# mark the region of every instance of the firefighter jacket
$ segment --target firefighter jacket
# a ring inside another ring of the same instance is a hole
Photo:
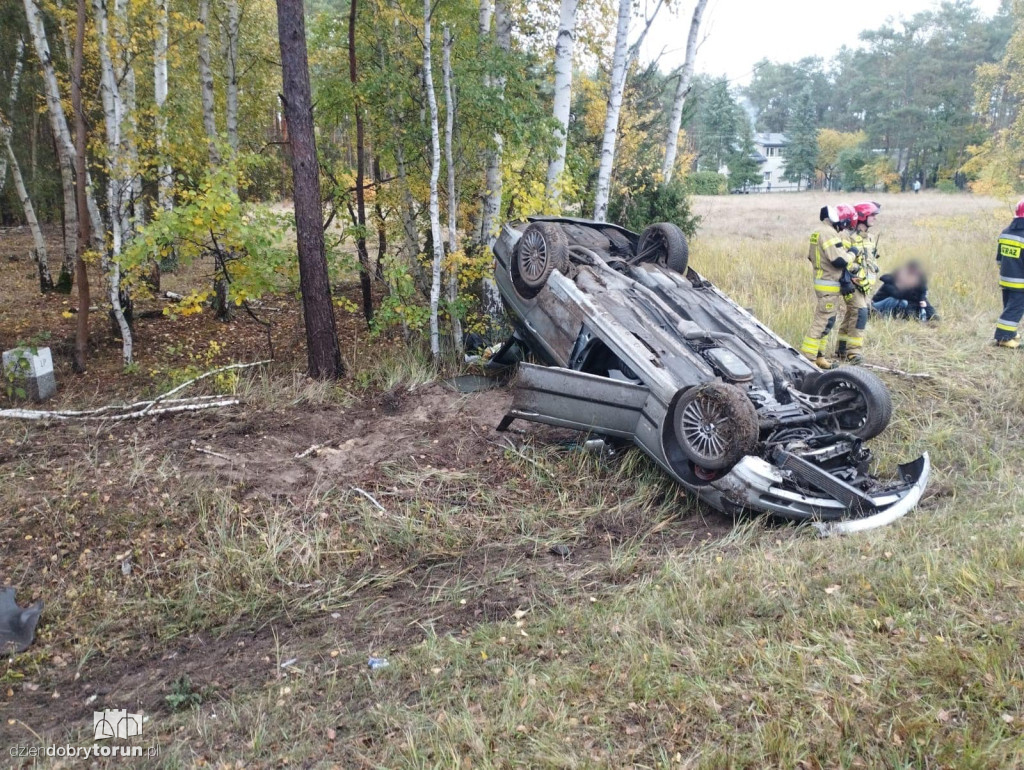
[[[854,286],[864,293],[869,293],[877,282],[880,271],[877,261],[877,249],[874,239],[867,233],[855,232],[850,235],[849,248],[853,258],[848,269]]]
[[[1024,290],[1024,238],[1024,217],[1018,217],[1000,234],[996,258],[1000,265],[1000,276],[999,285],[1004,288],[1018,290]]]
[[[823,227],[813,233],[810,238],[808,258],[814,267],[814,287],[817,292],[840,294],[840,285],[848,282],[849,278],[846,269],[852,257],[845,247],[843,237],[831,228]]]

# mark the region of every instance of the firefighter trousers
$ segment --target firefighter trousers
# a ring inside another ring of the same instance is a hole
[[[995,341],[1001,341],[1009,340],[1017,336],[1018,328],[1021,320],[1024,315],[1024,290],[1003,288],[1002,292],[1003,302],[1003,311],[996,324],[995,333]]]
[[[840,352],[850,353],[858,350],[863,347],[870,306],[869,299],[865,293],[855,289],[851,294],[844,295],[845,313],[839,328],[838,341]]]
[[[816,291],[816,304],[813,319],[810,327],[801,344],[801,352],[809,358],[815,358],[824,355],[827,345],[828,337],[835,325],[840,299],[839,293]]]

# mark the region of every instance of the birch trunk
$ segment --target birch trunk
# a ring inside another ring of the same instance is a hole
[[[209,24],[210,0],[199,0],[198,9],[198,20],[201,26],[198,38],[198,63],[200,78],[202,111],[204,128],[209,145],[209,159],[212,166],[220,165],[220,157],[217,145],[217,134],[215,118],[214,85],[211,63]]]
[[[55,148],[61,179],[64,211],[63,222],[63,257],[60,281],[61,288],[70,291],[71,287],[77,235],[77,213],[75,209],[74,175],[73,171],[74,149],[60,97],[60,93],[41,11],[35,0],[24,0],[26,15],[37,57],[42,67],[44,88],[52,133],[56,139]]]
[[[573,65],[573,55],[576,32],[576,20],[579,0],[562,0],[560,7],[560,17],[558,34],[555,47],[554,76],[554,118],[558,123],[557,136],[558,144],[554,158],[550,161],[547,172],[546,193],[548,197],[556,201],[560,200],[561,191],[559,187],[564,168],[567,149],[567,138],[571,104]]]
[[[436,361],[440,356],[438,313],[441,283],[441,267],[443,259],[443,243],[440,222],[438,187],[441,158],[437,102],[432,77],[431,44],[431,0],[424,0],[423,71],[423,81],[428,103],[431,135],[431,169],[429,189],[429,213],[433,250],[430,298],[430,345],[432,355]]]
[[[607,107],[594,208],[593,219],[597,221],[606,221],[610,186],[615,154],[620,112],[625,83],[628,48],[628,40],[632,6],[631,0],[619,0],[618,20],[609,95]]]
[[[22,75],[24,62],[24,41],[19,37],[16,46],[16,53],[14,69],[12,71],[10,83],[10,91],[8,101],[8,106],[11,114],[13,114],[16,104],[21,75]],[[0,193],[3,189],[6,181],[6,172],[8,159],[6,153],[0,153]]]
[[[93,8],[97,27],[101,69],[101,89],[107,149],[107,202],[112,244],[110,259],[104,250],[101,266],[108,279],[108,296],[111,303],[114,319],[122,337],[122,352],[124,365],[131,364],[133,359],[132,334],[121,305],[120,267],[118,260],[121,253],[127,217],[126,200],[129,184],[124,168],[122,142],[123,104],[110,52],[109,20],[105,0],[93,0]]]
[[[226,124],[227,138],[233,159],[237,157],[239,142],[238,115],[239,109],[238,60],[240,17],[241,16],[239,0],[227,0],[227,7],[228,13],[226,35]]]
[[[33,252],[37,263],[40,283],[40,291],[45,292],[53,289],[53,282],[49,271],[47,253],[45,243],[31,199],[25,186],[17,159],[14,154],[11,142],[11,128],[4,118],[0,115],[0,141],[3,147],[4,156],[9,162],[13,182],[33,239],[34,247]]]
[[[448,223],[448,248],[450,264],[448,275],[448,299],[454,345],[457,352],[461,355],[463,351],[463,332],[457,303],[458,299],[458,275],[457,254],[458,250],[457,217],[458,201],[456,193],[456,184],[453,145],[453,137],[455,106],[453,95],[451,57],[452,39],[449,27],[445,24],[443,39],[443,80],[446,109],[445,136],[445,160],[447,169]]]
[[[169,30],[169,0],[157,0],[156,13],[154,51],[155,142],[158,160],[157,175],[157,208],[162,211],[170,211],[173,206],[173,170],[169,161],[167,142],[168,119],[165,106],[168,95],[169,76],[168,65]],[[172,251],[165,259],[157,261],[153,270],[158,289],[161,270],[174,271],[177,267],[176,254]]]
[[[480,0],[479,6],[478,21],[479,36],[486,39],[490,33],[491,23],[493,12],[493,3],[489,0]]]
[[[169,0],[157,0],[156,17],[156,36],[154,48],[154,97],[156,112],[155,126],[156,130],[155,142],[159,160],[158,175],[157,205],[162,210],[170,210],[173,204],[172,199],[173,172],[167,157],[166,137],[168,121],[165,106],[168,95],[169,74],[168,65],[169,30]]]
[[[684,63],[681,69],[670,116],[669,126],[665,141],[665,151],[662,169],[662,175],[665,183],[669,182],[673,176],[678,146],[678,139],[685,102],[691,87],[698,44],[698,38],[703,12],[709,0],[697,0],[691,21],[688,37]]]
[[[484,242],[490,248],[496,239],[495,231],[500,213],[502,198],[502,186],[501,165],[503,150],[503,136],[497,131],[493,138],[493,147],[488,151],[486,173],[486,191],[483,204],[481,229]],[[507,54],[511,46],[512,19],[507,0],[496,0],[494,10],[497,46]],[[497,99],[504,100],[505,75],[501,75],[493,82]]]
[[[358,0],[350,0],[350,13],[348,35],[348,52],[350,81],[353,87],[356,136],[356,218],[357,234],[356,239],[357,251],[360,267],[360,282],[364,317],[368,325],[372,322],[373,314],[372,290],[369,269],[369,258],[366,241],[365,186],[365,135],[362,105],[358,91],[357,58],[355,41],[358,7]]]
[[[85,0],[76,0],[76,31],[72,63],[71,84],[71,95],[75,129],[75,171],[76,211],[78,219],[75,272],[78,297],[78,309],[73,366],[75,372],[82,373],[86,372],[89,332],[90,285],[84,257],[89,241],[88,212],[85,163],[86,146],[85,123],[82,101],[81,85],[84,61],[84,43],[86,12]]]

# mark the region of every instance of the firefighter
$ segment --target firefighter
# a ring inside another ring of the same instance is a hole
[[[1016,349],[1021,345],[1018,333],[1018,328],[1024,312],[1024,233],[1024,198],[1016,205],[1014,221],[1000,234],[996,258],[1000,265],[999,285],[1002,289],[1003,309],[1001,316],[996,323],[995,336],[996,346]]]
[[[839,331],[836,359],[857,365],[863,361],[862,351],[870,309],[869,295],[879,276],[876,244],[869,231],[874,225],[881,206],[873,202],[862,202],[853,207],[856,214],[854,228],[849,237],[849,251],[853,258],[848,268],[851,278],[852,290],[843,296],[845,312]]]
[[[841,296],[853,290],[847,267],[852,259],[844,244],[844,238],[849,236],[857,215],[852,207],[842,204],[834,206],[825,206],[820,211],[820,221],[829,223],[811,234],[808,257],[814,268],[814,286],[816,297],[816,305],[812,323],[801,345],[802,354],[822,369],[831,369],[834,365],[825,355],[829,335],[835,324]]]

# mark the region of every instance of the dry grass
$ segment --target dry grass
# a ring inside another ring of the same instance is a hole
[[[246,766],[439,767],[1012,767],[1024,765],[1024,528],[1021,357],[989,343],[999,308],[993,250],[1007,207],[990,199],[922,194],[883,197],[879,226],[885,268],[915,257],[927,265],[942,323],[871,322],[868,360],[934,375],[931,380],[888,379],[898,408],[892,428],[876,443],[883,469],[928,449],[936,466],[930,494],[919,510],[887,529],[846,539],[818,540],[809,531],[744,523],[731,529],[684,499],[636,452],[609,463],[555,446],[546,433],[497,453],[492,462],[385,462],[369,490],[386,510],[327,475],[318,475],[301,496],[252,501],[213,472],[181,480],[179,455],[154,455],[145,434],[50,463],[58,493],[38,511],[19,504],[40,460],[11,461],[3,502],[23,511],[3,532],[5,542],[43,522],[78,546],[52,569],[76,570],[84,604],[59,594],[38,647],[9,666],[7,715],[32,702],[21,683],[58,681],[52,656],[63,655],[90,680],[144,644],[163,673],[146,681],[160,692],[201,653],[211,665],[187,670],[214,693],[186,714],[157,709],[147,728],[162,746],[161,767],[241,762]],[[825,196],[804,194],[698,199],[705,226],[693,245],[692,263],[789,340],[798,341],[809,318],[812,293],[804,243]],[[107,462],[122,467],[145,511],[186,523],[172,533],[181,543],[137,583],[71,561],[82,547],[103,537],[136,542],[98,498],[77,501]],[[359,403],[356,389],[322,389],[280,376],[240,383],[248,399],[267,416]],[[414,357],[363,376],[362,388],[422,382],[433,373]],[[83,718],[63,726],[72,741],[88,741],[88,725]],[[136,691],[119,679],[106,698],[109,707]],[[85,643],[61,642],[60,624],[73,622]],[[368,672],[366,655],[387,654],[390,667]],[[568,561],[546,554],[550,543],[570,544]],[[6,564],[4,572],[31,584],[32,574]],[[11,740],[27,741],[25,729],[7,724]],[[25,440],[7,426],[0,439]],[[87,691],[69,683],[66,698]]]

